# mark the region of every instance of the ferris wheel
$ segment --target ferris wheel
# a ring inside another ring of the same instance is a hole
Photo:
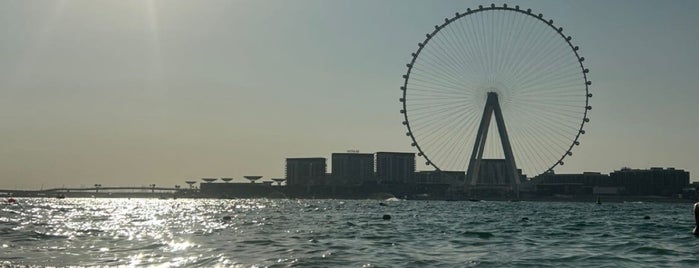
[[[506,159],[510,168],[515,171],[519,168],[524,174],[533,176],[549,171],[564,163],[564,158],[571,156],[573,147],[580,145],[579,136],[585,133],[584,126],[588,121],[589,99],[592,95],[589,90],[588,70],[583,64],[585,59],[579,55],[579,48],[572,43],[572,38],[540,14],[519,7],[497,6],[493,4],[455,14],[434,27],[419,44],[407,66],[400,100],[407,133],[426,165],[439,170],[454,170],[472,172],[481,159]]]

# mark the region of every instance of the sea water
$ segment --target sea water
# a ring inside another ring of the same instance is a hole
[[[237,199],[228,200],[198,199],[161,200],[157,199],[19,199],[17,205],[0,205],[0,266],[163,266],[210,267],[214,266],[327,267],[463,267],[471,266],[500,267],[532,266],[536,267],[587,266],[629,267],[648,266],[699,267],[699,239],[691,234],[694,223],[690,204],[640,203],[619,203],[487,202],[337,200]],[[384,220],[383,215],[391,215],[390,220]]]

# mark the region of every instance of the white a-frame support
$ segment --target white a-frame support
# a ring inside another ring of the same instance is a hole
[[[507,180],[517,192],[520,182],[513,153],[506,129],[498,99],[497,93],[493,92],[488,92],[487,99],[482,118],[477,134],[470,160],[466,174],[466,182],[470,182],[470,186],[475,186],[478,180],[484,148],[492,114],[494,113],[502,146],[504,153],[507,170],[506,174]]]

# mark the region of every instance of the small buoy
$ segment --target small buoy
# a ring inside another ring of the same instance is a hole
[[[16,203],[16,200],[15,199],[10,197],[7,201],[9,203]]]
[[[521,221],[527,221],[530,219],[528,217],[525,217],[521,218]]]
[[[650,220],[650,216],[646,215],[645,217],[644,215],[644,219],[648,220],[649,218]]]
[[[226,221],[228,221],[232,219],[230,216],[224,216],[222,219]]]
[[[382,202],[380,202],[379,205],[382,206],[386,206],[386,204]]]
[[[598,196],[597,200],[597,204],[600,205],[601,204],[601,200]]]
[[[391,218],[391,216],[387,214],[384,214],[383,216],[383,220],[390,220]]]

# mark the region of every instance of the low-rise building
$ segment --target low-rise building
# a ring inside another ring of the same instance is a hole
[[[689,185],[689,172],[680,169],[670,168],[653,167],[649,169],[635,169],[625,168],[615,171],[610,174],[610,179],[615,186],[624,186],[627,195],[642,195],[673,196],[681,193],[683,189]]]

